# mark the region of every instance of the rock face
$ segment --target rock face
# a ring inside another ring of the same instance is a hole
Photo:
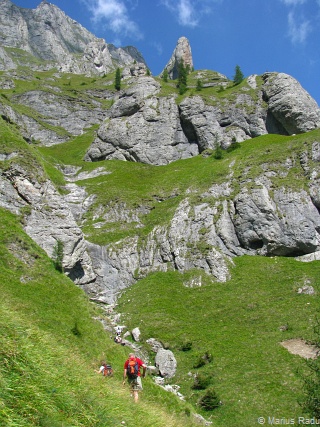
[[[88,151],[85,159],[93,161],[109,159],[127,160],[158,165],[166,164],[178,159],[191,157],[199,153],[197,144],[188,141],[181,127],[178,108],[173,97],[157,97],[160,87],[156,81],[149,77],[141,77],[133,87],[123,92],[108,112],[108,117],[97,133],[97,137]]]
[[[81,230],[77,224],[68,206],[57,192],[50,181],[39,183],[20,167],[12,167],[0,176],[0,187],[1,201],[0,205],[16,214],[21,214],[21,208],[27,209],[28,213],[24,218],[25,223],[24,227],[27,234],[42,248],[46,251],[49,257],[53,257],[54,249],[60,240],[63,245],[63,267],[66,274],[76,283],[80,285],[87,283],[95,279],[95,274],[92,269],[92,264],[88,254],[84,238]]]
[[[119,97],[107,113],[108,117],[97,132],[97,136],[87,153],[85,159],[91,161],[114,159],[135,161],[157,165],[163,165],[179,159],[191,157],[200,153],[207,149],[215,149],[218,145],[226,149],[233,143],[269,133],[287,134],[303,132],[320,127],[320,111],[316,103],[294,78],[284,74],[268,73],[262,76],[263,84],[257,85],[258,76],[249,76],[247,85],[213,106],[206,104],[201,95],[186,97],[177,107],[174,96],[159,97],[160,85],[151,77],[138,78],[132,86],[120,93]]]
[[[278,122],[285,130],[289,134],[307,132],[320,126],[320,111],[317,104],[314,100],[301,86],[293,77],[283,73],[267,73],[263,75],[264,82],[263,89],[264,98],[268,103],[268,122]]]
[[[164,271],[176,270],[183,272],[194,269],[199,269],[221,282],[225,282],[229,276],[229,268],[234,257],[244,255],[283,256],[296,256],[302,261],[318,259],[320,247],[320,212],[314,200],[318,201],[319,185],[315,194],[314,189],[320,175],[318,154],[319,142],[315,141],[310,151],[305,151],[298,162],[302,160],[301,167],[309,183],[309,190],[302,189],[290,190],[282,187],[274,188],[270,178],[285,178],[297,164],[290,157],[271,174],[272,165],[263,165],[264,173],[249,179],[244,171],[243,183],[238,191],[234,194],[239,178],[233,179],[233,165],[230,163],[230,174],[222,184],[215,184],[200,196],[202,200],[195,203],[187,194],[179,204],[168,225],[155,227],[143,241],[136,236],[103,247],[88,243],[88,249],[96,276],[95,282],[86,287],[86,291],[94,298],[107,303],[114,303],[122,290],[154,271]],[[113,221],[117,222],[123,209],[122,204],[113,207]],[[185,286],[201,286],[201,277],[194,276],[192,284],[186,282]],[[119,209],[119,215],[114,214]]]
[[[193,68],[193,62],[190,44],[186,37],[181,37],[178,41],[173,53],[168,63],[165,68],[168,72],[169,79],[176,79],[178,76],[179,62],[183,61],[184,66],[189,68],[191,71]],[[162,75],[164,70],[163,70],[161,74]]]
[[[272,132],[285,135],[309,131],[320,126],[320,112],[316,103],[291,76],[280,73],[267,73],[261,76],[251,76],[238,87],[231,86],[222,75],[212,74],[210,85],[221,85],[221,93],[208,99],[199,94],[185,97],[178,106],[176,96],[162,93],[159,81],[145,74],[146,68],[142,58],[134,48],[118,49],[93,36],[55,7],[44,1],[34,10],[18,8],[9,0],[0,0],[1,39],[6,45],[0,48],[0,64],[17,69],[0,75],[1,96],[0,101],[0,114],[11,126],[15,125],[28,143],[37,141],[47,146],[63,142],[83,133],[93,125],[100,126],[85,156],[85,160],[92,161],[116,159],[142,162],[157,166],[188,158],[220,146],[227,149],[232,143]],[[4,149],[0,154],[1,173],[0,180],[0,206],[18,215],[24,214],[24,226],[27,233],[51,256],[58,241],[63,242],[64,252],[63,266],[67,274],[95,300],[109,304],[115,303],[121,291],[152,272],[176,270],[182,272],[196,269],[221,282],[227,281],[233,257],[242,255],[295,256],[302,260],[320,259],[320,141],[314,141],[310,151],[302,147],[298,159],[290,156],[277,166],[266,164],[252,177],[247,170],[240,172],[230,163],[230,173],[220,182],[194,196],[191,188],[184,194],[173,195],[176,199],[175,211],[165,224],[155,226],[141,239],[139,233],[105,246],[86,242],[80,228],[84,215],[95,200],[94,194],[88,195],[85,188],[77,185],[77,180],[89,179],[109,173],[101,165],[89,174],[72,167],[59,167],[68,182],[65,188],[70,193],[62,197],[44,174],[41,180],[14,161],[20,156],[19,151]],[[37,86],[34,79],[18,69],[19,62],[11,62],[6,46],[16,47],[58,66],[64,71],[101,74],[116,64],[124,64],[123,76],[126,80],[125,89],[116,93],[113,89],[105,89],[105,79],[100,79],[98,88],[83,89],[80,83],[72,87],[65,76],[58,84],[63,71],[52,73]],[[95,213],[102,226],[122,222],[135,222],[139,228],[143,227],[142,217],[149,214],[151,208],[143,206],[128,207],[126,201],[114,200],[111,206],[98,206]],[[179,41],[168,70],[174,79],[176,66],[180,59],[192,67],[191,50],[186,38]],[[297,167],[305,178],[303,186],[290,189],[273,184],[272,178],[283,179],[294,173]],[[201,273],[191,278],[184,286],[202,286]],[[74,52],[87,59],[78,62]]]
[[[144,63],[142,55],[133,47],[128,47],[124,49],[116,48],[112,45],[108,45],[105,41],[96,37],[78,23],[66,15],[56,6],[44,0],[39,5],[36,9],[21,8],[15,5],[9,0],[0,0],[0,24],[1,28],[0,45],[22,49],[45,61],[49,61],[52,66],[57,66],[61,71],[77,73],[102,75],[113,70],[118,66],[126,66],[138,61]],[[5,55],[0,53],[0,69],[12,69],[12,61],[6,61]]]

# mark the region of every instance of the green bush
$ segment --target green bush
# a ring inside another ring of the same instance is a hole
[[[191,341],[187,341],[182,344],[180,349],[185,352],[188,351],[190,351],[192,347],[192,343]]]
[[[215,391],[213,387],[212,387],[208,389],[207,390],[203,396],[199,399],[198,404],[201,408],[207,411],[211,411],[219,407],[221,404],[220,400]]]
[[[194,379],[194,383],[192,387],[192,388],[196,390],[204,390],[210,385],[212,378],[210,375],[202,373],[197,373]]]
[[[62,241],[58,240],[54,248],[53,254],[53,258],[54,266],[57,271],[63,272],[63,255],[64,257],[63,250],[63,245]]]
[[[212,356],[209,352],[205,352],[204,354],[199,356],[197,360],[194,364],[193,367],[196,369],[201,367],[211,362],[212,360]]]
[[[241,146],[239,142],[235,141],[233,141],[229,147],[228,147],[226,151],[229,152],[231,152],[239,148],[241,147],[239,146]]]
[[[213,157],[218,160],[222,159],[223,157],[223,151],[221,147],[219,146],[217,146],[214,152]]]

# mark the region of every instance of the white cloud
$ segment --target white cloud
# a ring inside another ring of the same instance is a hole
[[[289,6],[295,6],[301,4],[303,4],[307,1],[305,0],[281,0],[283,3]]]
[[[163,0],[162,3],[172,12],[177,16],[180,25],[185,26],[194,27],[198,25],[198,18],[196,15],[194,4],[189,0]]]
[[[102,22],[107,28],[117,35],[126,36],[130,36],[138,39],[142,38],[142,35],[137,24],[132,20],[130,18],[128,10],[125,4],[122,0],[83,0],[92,14],[92,20],[97,24]]]
[[[159,57],[160,56],[161,56],[163,52],[163,47],[161,43],[157,42],[153,42],[152,45],[157,53]]]
[[[298,22],[295,17],[293,12],[291,11],[288,15],[288,21],[289,29],[288,33],[291,40],[294,44],[299,43],[303,43],[306,39],[308,35],[312,30],[312,27],[310,21],[303,19]]]

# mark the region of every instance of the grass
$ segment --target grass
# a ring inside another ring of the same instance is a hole
[[[294,191],[307,188],[307,180],[299,160],[302,149],[310,149],[312,142],[319,138],[320,130],[292,137],[277,135],[267,135],[242,142],[239,148],[231,152],[224,151],[222,160],[216,160],[213,155],[206,157],[201,155],[185,160],[180,160],[165,166],[157,166],[113,160],[106,162],[83,162],[85,153],[94,138],[95,128],[67,143],[51,147],[39,147],[44,164],[53,165],[50,171],[48,166],[44,166],[52,180],[58,185],[64,185],[62,175],[55,172],[55,164],[68,164],[80,167],[82,171],[89,172],[99,167],[105,169],[109,174],[86,180],[78,181],[78,185],[84,186],[88,194],[96,197],[85,217],[84,231],[88,240],[98,244],[108,244],[133,235],[144,237],[157,225],[166,225],[183,198],[188,197],[193,205],[204,201],[211,202],[202,195],[214,184],[223,184],[231,171],[233,175],[230,179],[233,189],[232,198],[245,183],[248,188],[257,186],[254,179],[264,172],[266,165],[270,171],[276,172],[276,176],[269,178],[274,187],[283,186]],[[109,223],[99,229],[95,228],[95,223],[103,221],[103,216],[107,214],[110,206],[125,205],[127,209],[134,211],[143,205],[149,213],[138,215],[143,227],[137,228],[137,223],[130,223],[126,221]],[[290,159],[294,166],[289,171],[286,166],[286,159]]]
[[[16,218],[8,212],[1,210],[0,257],[0,293],[6,297],[1,299],[0,336],[0,424],[7,427],[41,426],[46,427],[81,427],[118,426],[124,421],[126,426],[188,426],[190,421],[185,412],[187,406],[155,386],[148,377],[145,381],[145,391],[142,395],[140,404],[135,406],[129,395],[129,391],[121,385],[122,367],[128,350],[116,345],[103,330],[100,322],[94,321],[93,317],[102,316],[100,309],[90,303],[84,293],[63,275],[54,270],[52,262],[23,232]],[[114,366],[115,376],[110,379],[101,378],[93,371],[104,357]]]
[[[209,380],[206,387],[214,387],[223,404],[211,413],[201,412],[206,417],[210,417],[214,426],[245,427],[257,424],[258,416],[296,418],[302,414],[298,403],[302,385],[297,369],[304,370],[304,362],[297,356],[293,356],[278,344],[285,339],[296,338],[313,339],[312,329],[319,306],[319,261],[307,264],[297,262],[293,259],[248,257],[236,258],[230,281],[220,284],[196,270],[181,274],[174,272],[151,274],[123,293],[118,309],[123,313],[123,321],[130,327],[140,326],[143,340],[154,336],[173,350],[178,361],[178,372],[174,379],[194,408],[205,391],[193,389],[194,379],[187,373],[200,374]],[[126,351],[113,343],[93,318],[105,315],[88,301],[84,293],[54,269],[51,260],[25,235],[17,218],[1,209],[0,240],[0,290],[2,294],[0,325],[0,424],[10,427],[31,426],[60,427],[120,425],[123,420],[127,426],[188,426],[191,406],[162,391],[147,377],[140,405],[134,407],[121,385],[121,374]],[[249,189],[259,186],[254,180],[266,169],[277,173],[270,177],[271,191],[281,186],[293,192],[307,187],[309,181],[300,164],[301,151],[311,149],[312,142],[319,140],[320,130],[292,137],[267,135],[241,143],[239,148],[231,152],[224,151],[220,160],[202,155],[163,166],[155,166],[116,161],[90,163],[82,160],[95,136],[96,126],[63,144],[45,148],[26,143],[14,125],[0,120],[0,135],[1,153],[17,153],[12,159],[0,162],[4,173],[21,168],[41,182],[49,177],[60,191],[65,191],[65,178],[56,166],[71,165],[79,167],[79,172],[90,172],[100,167],[110,174],[78,181],[95,200],[85,217],[83,227],[87,240],[104,245],[137,235],[142,242],[155,226],[168,225],[179,203],[187,196],[191,205],[215,202],[203,194],[213,185],[230,181],[233,188],[232,198],[244,185]],[[83,100],[90,96],[90,90],[112,90],[112,75],[102,79],[92,79],[81,76],[61,75],[51,72],[37,73],[36,81],[16,79],[16,89],[4,91],[3,101],[9,104],[16,94],[48,85],[60,89],[62,94],[75,98],[80,94]],[[115,220],[99,229],[94,227],[113,206],[136,212],[143,206],[148,213],[138,213],[140,223]],[[221,90],[217,87],[205,88],[197,94],[214,103],[213,97],[230,102],[247,84],[245,80],[241,85]],[[109,382],[92,373],[105,356],[112,363],[116,374]],[[308,282],[318,291],[316,296],[297,295],[296,289]],[[188,289],[184,284],[201,275],[203,287]],[[206,353],[213,355],[213,360],[198,369],[194,367]],[[162,85],[162,95],[178,92],[170,83]],[[196,73],[190,75],[190,83],[196,84]],[[217,79],[216,75],[208,73],[205,79]],[[282,333],[279,328],[286,323],[288,329]],[[293,166],[289,171],[286,165],[288,158]],[[181,102],[184,96],[177,96],[177,103]],[[190,95],[194,88],[190,88],[185,96]]]
[[[259,416],[282,418],[296,418],[303,414],[298,402],[301,395],[301,382],[297,370],[306,368],[300,356],[293,356],[280,346],[281,341],[292,338],[313,339],[313,323],[319,310],[319,296],[298,295],[296,290],[308,281],[319,294],[320,287],[320,262],[300,263],[292,259],[243,256],[235,259],[235,266],[232,270],[232,279],[225,283],[215,283],[207,278],[202,287],[190,289],[184,286],[197,272],[182,274],[176,272],[152,274],[124,292],[120,300],[119,309],[129,327],[138,326],[142,333],[142,339],[156,338],[173,350],[178,362],[178,372],[173,381],[181,386],[181,392],[195,405],[205,391],[192,389],[194,381],[189,372],[202,374],[212,379],[211,384],[224,404],[210,414],[215,426],[245,427],[255,424]],[[198,369],[193,368],[199,358],[206,353],[213,355],[213,361]],[[185,342],[192,342],[190,351],[180,351]],[[283,325],[289,325],[284,333],[279,328]]]

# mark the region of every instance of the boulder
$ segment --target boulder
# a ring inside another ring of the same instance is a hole
[[[162,349],[163,347],[164,346],[160,342],[153,338],[149,338],[151,339],[146,340],[146,343],[150,345],[153,352],[157,353],[159,349]]]
[[[161,376],[165,378],[171,378],[175,376],[177,364],[176,360],[172,351],[163,349],[159,349],[156,355],[155,362],[156,365],[159,369]]]
[[[137,327],[133,329],[132,332],[132,336],[135,342],[139,342],[140,341],[140,337],[141,333],[139,328]]]
[[[320,127],[320,110],[316,102],[302,87],[299,82],[292,77],[284,73],[266,73],[262,76],[264,80],[263,91],[264,97],[268,104],[268,120],[272,123],[279,123],[284,130],[286,134],[292,134],[306,132],[314,129]]]

